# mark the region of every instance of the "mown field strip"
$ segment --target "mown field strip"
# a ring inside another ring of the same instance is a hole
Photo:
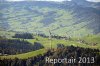
[[[26,53],[15,55],[2,56],[0,56],[1,59],[5,59],[3,58],[9,59],[13,59],[17,58],[22,59],[26,59],[31,57],[36,56],[40,54],[43,54],[47,51],[45,49],[42,49],[38,50]]]

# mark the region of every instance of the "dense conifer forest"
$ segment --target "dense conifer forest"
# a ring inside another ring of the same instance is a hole
[[[82,48],[81,47],[67,46],[68,47],[62,46],[64,47],[58,47],[57,49],[53,49],[49,50],[45,53],[42,55],[41,54],[27,59],[17,59],[19,58],[11,59],[0,59],[0,65],[3,66],[99,66],[100,65],[99,60],[100,62],[100,54],[99,53],[100,51],[97,49]],[[78,60],[74,63],[54,63],[56,64],[52,63],[46,63],[46,58],[45,60],[46,57],[58,59],[56,58],[61,58],[59,59],[64,58],[69,58],[73,57],[74,58]],[[86,57],[91,57],[89,58],[94,57],[95,60],[93,64],[92,61],[89,63],[85,63],[81,62],[83,63],[78,63],[79,59],[79,57],[83,57],[81,58]]]
[[[28,42],[24,39],[3,39],[1,40],[0,38],[0,55],[11,55],[23,53],[27,53],[26,52],[38,50],[44,48],[42,44],[37,42],[34,42],[34,44],[32,44]]]

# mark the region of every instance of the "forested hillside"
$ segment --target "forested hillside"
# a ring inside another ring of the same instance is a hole
[[[100,62],[100,55],[99,54],[95,54],[99,52],[99,50],[95,49],[90,49],[88,48],[86,49],[78,47],[69,46],[67,47],[59,48],[55,51],[48,50],[47,52],[42,55],[41,54],[27,59],[21,59],[15,58],[14,60],[10,59],[6,59],[0,60],[0,62],[1,60],[0,65],[5,66],[49,66],[47,65],[52,66],[99,66],[100,65],[99,60]],[[58,59],[59,58],[60,59],[65,58],[69,59],[73,57],[74,58],[77,60],[75,63],[69,63],[68,61],[60,63],[54,62],[56,63],[50,62],[52,63],[47,62],[46,64],[46,57],[53,59]],[[89,59],[88,61],[86,58],[86,61],[78,59],[80,58],[78,57],[84,58],[85,58],[85,57]]]

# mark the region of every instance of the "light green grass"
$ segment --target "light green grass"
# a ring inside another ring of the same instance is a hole
[[[21,59],[25,59],[36,56],[40,54],[43,54],[47,51],[45,49],[42,49],[38,50],[26,53],[15,55],[2,56],[0,56],[1,59],[5,59],[3,58],[10,59],[18,58]]]

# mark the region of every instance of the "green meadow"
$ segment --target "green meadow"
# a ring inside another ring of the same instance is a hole
[[[71,46],[72,45],[77,47],[78,45],[78,47],[89,48],[96,49],[100,49],[100,37],[95,35],[85,36],[87,37],[75,38],[71,38],[71,40],[59,39],[51,38],[53,39],[45,38],[40,36],[34,35],[35,39],[25,39],[25,41],[27,41],[31,43],[32,44],[34,44],[34,42],[38,42],[42,44],[44,47],[43,49],[38,50],[25,53],[13,55],[1,56],[0,57],[2,59],[7,58],[7,59],[11,58],[12,59],[16,58],[25,59],[35,56],[37,56],[37,55],[46,53],[48,49],[51,49],[51,47],[55,49],[57,48],[57,44],[62,44],[66,46]],[[89,44],[82,43],[76,40],[80,40],[78,39],[83,40]],[[7,32],[6,35],[8,33],[10,35],[14,35],[14,32]],[[17,38],[12,38],[8,36],[9,39],[19,39]],[[92,43],[97,43],[94,47],[92,44]]]

